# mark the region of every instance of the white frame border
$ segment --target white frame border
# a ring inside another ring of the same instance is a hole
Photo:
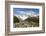
[[[42,6],[35,6],[29,5],[31,6],[21,5],[10,5],[10,14],[11,12],[10,17],[10,30],[11,32],[22,31],[33,31],[42,30]],[[37,27],[32,28],[34,27],[22,28],[13,28],[13,8],[39,8],[40,10],[39,16],[40,20],[39,18],[40,22],[39,20],[40,23],[38,24],[41,26]]]

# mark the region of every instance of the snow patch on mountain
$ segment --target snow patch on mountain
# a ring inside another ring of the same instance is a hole
[[[19,12],[22,13],[18,15],[16,14],[14,15],[20,19],[24,20],[28,18],[29,16],[32,17],[36,17],[40,14],[37,13],[36,15],[36,13],[32,11],[28,12],[21,12],[23,11]]]

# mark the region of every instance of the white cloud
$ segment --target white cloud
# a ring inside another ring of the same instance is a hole
[[[24,11],[20,11],[21,14],[25,14],[25,12]]]
[[[38,15],[36,12],[30,11],[25,14],[32,17],[37,17]]]

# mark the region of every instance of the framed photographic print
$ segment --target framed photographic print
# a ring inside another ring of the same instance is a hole
[[[43,3],[39,3],[29,2],[25,2],[13,1],[10,1],[6,2],[6,8],[5,6],[6,10],[5,14],[6,18],[5,17],[6,21],[5,19],[6,23],[6,34],[9,34],[7,35],[12,34],[16,34],[14,35],[19,34],[31,34],[40,33],[44,33],[45,31],[45,4]]]

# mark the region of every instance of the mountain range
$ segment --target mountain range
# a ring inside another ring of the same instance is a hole
[[[29,16],[27,17],[23,16],[25,17],[18,16],[14,16],[14,22],[19,22],[20,20],[25,21],[31,22],[31,21],[39,23],[39,16],[33,17]]]
[[[16,15],[17,18],[23,20],[24,20],[30,17],[36,17],[36,18],[40,15],[37,14],[35,15],[30,16],[32,15]]]

